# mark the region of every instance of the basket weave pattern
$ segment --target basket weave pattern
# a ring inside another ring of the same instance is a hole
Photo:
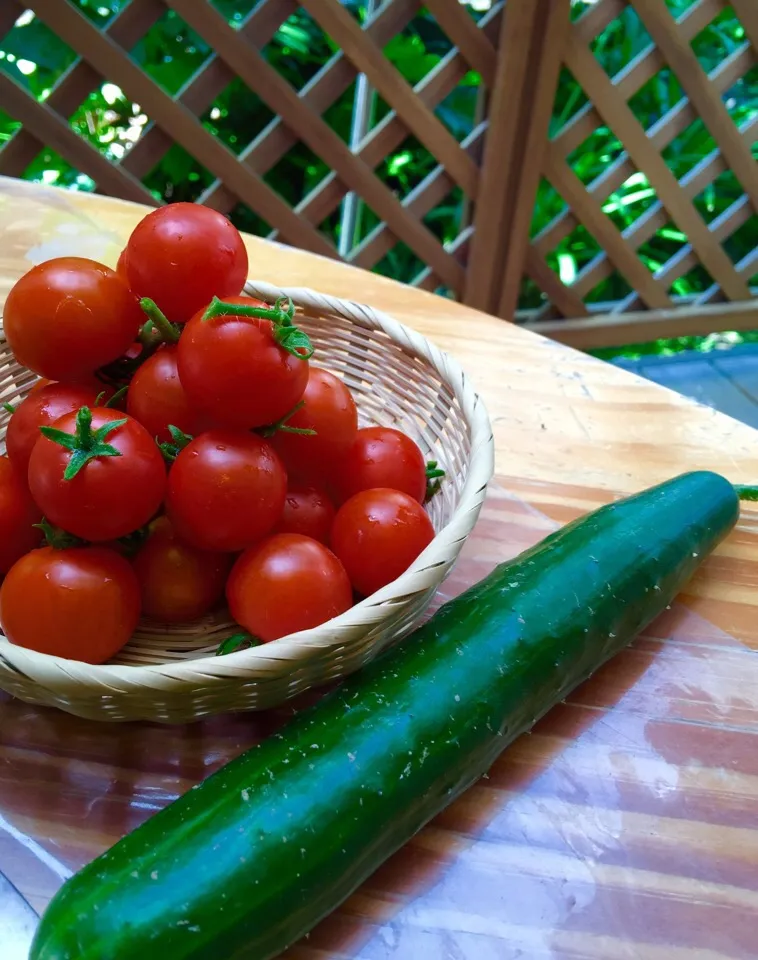
[[[457,557],[478,516],[493,466],[493,435],[484,406],[457,363],[418,334],[372,308],[303,289],[282,289],[260,282],[248,282],[244,292],[270,302],[289,295],[298,310],[298,323],[313,340],[316,362],[342,377],[356,397],[362,425],[374,424],[399,427],[417,440],[427,458],[437,460],[447,473],[441,489],[428,506],[437,536],[403,576],[329,623],[262,646],[219,657],[213,656],[220,641],[238,630],[223,612],[182,627],[143,620],[127,646],[107,665],[91,665],[37,653],[11,644],[0,634],[0,687],[28,702],[58,707],[75,715],[98,720],[151,720],[179,723],[226,711],[263,709],[280,704],[304,690],[344,676],[356,670],[413,628]],[[5,401],[23,397],[37,378],[16,363],[0,335],[0,393]],[[0,436],[3,445],[8,413],[0,415]]]

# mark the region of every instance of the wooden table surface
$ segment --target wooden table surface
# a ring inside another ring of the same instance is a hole
[[[738,527],[662,620],[505,753],[488,775],[379,870],[343,907],[285,955],[288,960],[560,960],[705,960],[758,958],[758,516],[746,510]],[[496,476],[479,525],[444,592],[459,589],[563,522],[612,498],[692,468],[715,468],[737,483],[758,479],[758,436],[753,430],[642,379],[458,305],[299,251],[247,237],[251,275],[283,285],[304,285],[378,306],[419,330],[456,356],[479,385],[493,420],[497,449]],[[24,705],[0,694],[0,867],[39,911],[64,878],[150,814],[267,732],[290,713],[235,715],[175,728],[149,724],[103,725]],[[121,247],[144,210],[137,205],[0,178],[0,304],[14,281],[34,262],[67,253],[94,257],[114,265]]]

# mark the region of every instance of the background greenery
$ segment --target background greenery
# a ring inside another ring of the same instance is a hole
[[[29,11],[0,43],[0,67],[42,101],[75,58],[74,53]],[[171,11],[167,11],[130,54],[168,93],[177,94],[211,54],[210,48]],[[111,159],[120,160],[145,130],[150,119],[114,85],[107,82],[91,93],[70,119],[75,129]],[[337,50],[333,42],[302,9],[285,21],[264,51],[268,59],[297,88],[302,87]],[[228,86],[201,118],[204,125],[236,153],[248,145],[274,117],[265,105],[238,80]],[[451,50],[451,43],[430,14],[423,9],[385,48],[385,55],[410,83],[416,83]],[[214,179],[184,150],[175,144],[144,180],[156,197],[166,200],[194,200]],[[650,39],[631,7],[594,41],[593,50],[608,73],[612,76],[650,44]],[[297,144],[264,178],[293,205],[330,171],[305,145]],[[435,161],[412,136],[379,166],[377,173],[399,196],[406,196],[435,166]],[[728,6],[692,43],[701,64],[710,72],[746,41],[743,29]],[[481,103],[481,77],[473,70],[435,112],[460,141],[473,130]],[[664,67],[633,97],[630,105],[647,128],[658,120],[684,95],[674,75]],[[569,158],[580,179],[587,185],[620,155],[624,148],[606,127],[601,127]],[[623,230],[656,201],[645,175],[637,173],[604,203],[605,213]],[[717,146],[700,120],[692,124],[665,151],[665,158],[679,179]],[[592,237],[579,226],[550,254],[550,263],[567,283],[600,251]],[[43,151],[24,173],[25,178],[80,190],[94,190],[94,183],[51,150]],[[424,221],[444,243],[454,240],[469,213],[464,197],[455,189]],[[711,223],[743,193],[733,174],[723,174],[694,201],[706,220]],[[754,68],[723,96],[734,122],[742,123],[758,113],[758,68]],[[640,248],[641,257],[653,271],[680,249],[687,239],[670,223]],[[554,134],[587,103],[586,97],[571,75],[563,69],[552,124]],[[402,244],[397,244],[376,269],[408,282],[425,266]],[[540,184],[531,231],[535,235],[563,210],[563,201],[546,182]],[[325,114],[328,123],[348,141],[355,91],[352,85]],[[92,21],[102,27],[126,5],[127,0],[73,0]],[[755,217],[724,244],[736,262],[758,244],[758,221]],[[700,266],[675,282],[671,293],[687,297],[707,289],[712,280]],[[592,291],[589,301],[602,302],[619,299],[630,291],[624,279],[614,274]],[[257,0],[214,0],[215,6],[236,26],[256,7]],[[271,227],[241,203],[230,215],[240,228],[266,236]],[[543,295],[532,283],[523,283],[521,308],[540,307]],[[362,207],[355,242],[360,241],[378,221],[374,212]],[[675,349],[683,345],[708,348],[721,340],[692,338],[645,349]],[[336,244],[339,239],[340,219],[338,210],[319,226]],[[0,110],[0,142],[10,137],[19,124]],[[345,5],[358,20],[366,18],[365,0],[345,0]],[[468,0],[471,16],[480,18],[489,6],[488,0]],[[673,13],[681,16],[694,0],[666,0]],[[578,17],[591,5],[590,0],[573,0],[572,16]],[[389,108],[376,97],[372,122],[379,121]]]

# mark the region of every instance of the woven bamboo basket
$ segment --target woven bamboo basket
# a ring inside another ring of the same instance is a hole
[[[373,308],[302,289],[280,289],[261,282],[248,282],[245,292],[270,302],[289,295],[298,310],[298,322],[309,334],[315,346],[317,362],[344,378],[357,400],[362,424],[396,426],[414,437],[428,458],[437,460],[448,473],[441,489],[428,506],[437,536],[403,576],[328,623],[261,646],[218,657],[214,655],[220,641],[238,631],[225,611],[185,626],[167,626],[144,620],[126,647],[109,664],[93,665],[37,653],[12,644],[0,634],[0,687],[26,702],[54,706],[80,717],[111,721],[144,720],[181,723],[221,712],[255,710],[276,706],[303,691],[353,673],[414,627],[455,561],[478,516],[493,469],[493,438],[485,407],[457,363],[423,337]],[[0,335],[0,394],[4,401],[25,396],[37,378],[17,364]],[[8,417],[5,413],[0,420],[2,447]]]

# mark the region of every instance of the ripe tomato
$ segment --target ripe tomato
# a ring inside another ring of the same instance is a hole
[[[429,544],[435,535],[430,518],[417,500],[397,490],[379,488],[360,492],[349,499],[338,511],[332,528],[331,541],[333,550],[343,563],[353,585],[359,593],[368,596],[399,577]]]
[[[66,468],[83,458],[83,453],[72,450],[45,435],[36,442],[30,458],[28,475],[32,495],[49,521],[80,538],[91,541],[107,541],[124,536],[147,523],[156,513],[163,500],[166,483],[165,464],[156,444],[141,424],[121,412],[101,407],[90,410],[85,407],[78,412],[65,415],[43,430],[54,429],[77,439],[79,451],[83,450],[90,456],[72,479],[64,479]]]
[[[208,417],[198,411],[190,402],[179,378],[177,367],[177,348],[173,346],[164,346],[144,362],[137,370],[133,377],[127,395],[127,412],[142,424],[150,435],[162,442],[170,440],[168,425],[174,425],[184,432],[193,436],[209,426]]]
[[[332,472],[335,464],[347,453],[356,438],[358,418],[356,405],[348,388],[337,376],[325,370],[311,367],[303,396],[304,405],[287,420],[286,427],[315,430],[316,434],[311,436],[278,431],[272,439],[273,445],[282,458],[290,475],[308,478],[319,478]]]
[[[156,620],[169,623],[186,622],[199,618],[209,613],[223,596],[226,579],[232,564],[230,555],[202,551],[190,546],[177,537],[167,517],[160,517],[154,524],[150,535],[133,560],[133,565],[141,590],[143,614]]]
[[[325,492],[313,486],[290,486],[287,491],[282,515],[273,532],[297,533],[328,544],[335,511],[333,504]]]
[[[126,247],[120,251],[116,267],[116,272],[128,283],[128,276],[126,268]]]
[[[167,513],[178,535],[198,549],[220,552],[240,551],[269,533],[282,514],[286,490],[286,475],[283,465],[271,446],[255,434],[239,431],[214,429],[198,436],[180,452],[170,470],[166,499]]]
[[[274,535],[243,553],[236,562],[229,577],[226,593],[232,617],[254,636],[266,642],[319,625],[349,609],[352,603],[352,591],[348,577],[341,563],[329,549],[311,538],[295,534],[282,533]]]
[[[426,465],[420,449],[410,437],[395,428],[369,427],[358,430],[354,443],[340,463],[336,481],[341,497],[344,501],[360,491],[381,487],[394,489],[408,494],[420,503],[424,501],[426,493]]]
[[[144,317],[137,301],[122,278],[110,268],[89,259],[74,257],[63,257],[50,260],[33,267],[11,289],[4,308],[4,329],[10,347],[18,362],[44,377],[55,380],[74,381],[119,357],[135,340]]]
[[[57,549],[47,546],[28,553],[11,568],[0,589],[0,622],[7,639],[12,643],[43,653],[94,664],[105,662],[126,644],[137,625],[140,608],[139,586],[135,574],[127,560],[110,550],[102,547],[82,547]]]
[[[221,316],[205,321],[202,309],[187,323],[178,345],[178,368],[181,381],[192,403],[225,426],[247,429],[275,423],[289,412],[303,396],[309,377],[309,361],[297,357],[283,349],[274,339],[272,321],[236,316]],[[226,297],[226,302],[266,307],[265,303],[244,297]]]
[[[206,306],[214,296],[223,297],[239,294],[247,278],[248,259],[247,252],[239,232],[221,213],[198,204],[182,202],[161,207],[148,214],[135,228],[128,241],[123,257],[130,288],[139,296],[152,298],[170,321],[184,323],[197,311]]]
[[[41,389],[31,392],[19,405],[9,420],[6,438],[7,452],[10,459],[23,476],[27,475],[29,459],[33,448],[41,435],[38,427],[49,425],[67,413],[77,412],[82,406],[94,406],[97,394],[94,389],[74,384],[51,383]]]
[[[5,574],[19,558],[40,544],[42,537],[41,531],[33,526],[42,519],[40,510],[34,502],[26,484],[24,474],[18,472],[7,457],[0,456],[0,574]]]

